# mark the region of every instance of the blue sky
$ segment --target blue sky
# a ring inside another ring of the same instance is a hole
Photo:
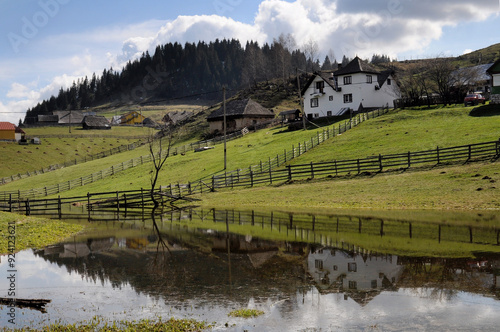
[[[480,49],[500,42],[499,0],[312,0],[191,0],[177,1],[145,0],[141,1],[125,0],[88,1],[74,0],[0,0],[0,120],[17,123],[27,109],[56,93],[61,86],[65,88],[78,78],[111,67],[118,69],[129,59],[133,59],[148,49],[151,53],[157,44],[177,41],[182,43],[213,40],[217,38],[238,38],[244,43],[250,39],[263,43],[270,43],[282,33],[293,35],[297,48],[312,40],[318,44],[320,61],[328,54],[333,54],[339,61],[344,55],[368,58],[373,54],[386,54],[401,60],[446,55],[459,55],[469,50]]]

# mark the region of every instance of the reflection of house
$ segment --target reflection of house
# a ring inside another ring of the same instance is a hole
[[[358,110],[362,104],[365,108],[377,108],[389,106],[393,107],[395,99],[399,98],[399,89],[393,80],[392,71],[388,71],[380,72],[370,65],[364,62],[359,57],[355,57],[350,63],[334,72],[329,74],[325,73],[316,73],[308,82],[302,91],[304,102],[304,112],[309,119],[330,116],[337,116],[341,115],[350,109]]]
[[[308,269],[310,274],[315,280],[320,288],[346,292],[355,300],[359,300],[364,304],[368,301],[381,290],[387,288],[392,287],[400,277],[403,270],[403,266],[399,265],[397,256],[389,255],[372,255],[358,254],[337,249],[323,249],[310,253],[308,259]]]
[[[488,68],[487,72],[491,77],[491,95],[490,99],[492,104],[500,104],[500,59],[499,59]]]
[[[230,132],[240,130],[246,127],[250,127],[269,122],[271,122],[275,117],[274,112],[265,108],[258,103],[250,99],[245,99],[243,100],[235,100],[229,101],[226,105],[226,118],[227,130]],[[223,106],[217,110],[213,112],[208,116],[207,120],[209,123],[211,132],[223,132],[224,111]]]
[[[100,252],[109,250],[113,246],[114,242],[114,238],[110,238],[98,239],[90,239],[85,243],[81,242],[69,243],[64,243],[52,246],[47,247],[43,249],[43,256],[56,255],[61,258],[69,258],[84,257],[89,255],[92,253]]]
[[[103,116],[86,116],[84,117],[82,125],[83,125],[83,129],[88,130],[96,129],[101,130],[111,129],[111,127],[108,120]]]

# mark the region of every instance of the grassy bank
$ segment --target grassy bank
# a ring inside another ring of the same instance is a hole
[[[283,185],[259,187],[251,189],[230,189],[208,194],[198,195],[202,200],[200,204],[206,207],[225,207],[229,206],[237,208],[266,207],[341,209],[427,209],[440,210],[500,209],[500,190],[497,185],[500,181],[499,161],[491,163],[473,163],[465,165],[433,168],[425,170],[409,170],[405,172],[391,172],[368,176],[340,177],[342,178],[302,181]]]
[[[9,248],[16,252],[30,248],[39,248],[62,241],[70,236],[83,230],[84,226],[65,223],[60,221],[47,219],[30,217],[9,213],[0,212],[0,254],[12,253]],[[15,239],[15,246],[11,241]]]

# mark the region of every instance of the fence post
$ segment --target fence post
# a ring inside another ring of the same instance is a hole
[[[191,183],[189,180],[188,185],[188,194],[191,195],[192,193]]]
[[[215,176],[212,176],[212,185],[211,192],[214,192],[215,190]]]
[[[334,163],[335,167],[335,175],[338,176],[338,171],[337,162],[335,159]]]
[[[59,219],[63,218],[62,217],[62,214],[61,199],[59,194],[58,199],[58,211]]]
[[[360,163],[360,159],[357,159],[357,162],[358,174],[362,173],[361,172]]]
[[[292,180],[292,176],[291,167],[290,165],[287,166],[288,170],[288,181],[291,181]]]
[[[251,183],[251,187],[253,187],[253,173],[250,169],[250,177]]]
[[[379,154],[379,172],[382,172],[383,168],[382,161],[382,156],[383,155]]]
[[[30,214],[30,209],[29,198],[26,198],[25,205],[26,215],[29,216]]]
[[[412,152],[408,151],[407,158],[408,168],[412,167],[411,166],[411,153]]]
[[[314,178],[314,169],[313,162],[310,163],[311,173],[311,178]]]
[[[441,163],[440,162],[440,153],[438,145],[436,149],[437,155],[437,164]]]
[[[292,154],[293,160],[295,157],[295,152],[294,145],[292,145]]]
[[[270,167],[269,172],[270,185],[271,184],[273,183],[272,176],[272,170]]]
[[[284,150],[284,163],[288,162],[287,161],[287,153],[285,148]]]
[[[12,212],[12,195],[10,192],[9,197],[9,212]]]
[[[472,147],[470,144],[468,147],[468,157],[467,161],[469,161],[471,159],[472,151]]]

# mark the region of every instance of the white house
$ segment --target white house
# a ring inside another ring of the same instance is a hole
[[[330,116],[339,116],[351,110],[356,111],[369,108],[390,107],[394,107],[394,100],[399,98],[400,94],[399,88],[394,81],[392,70],[381,72],[364,62],[359,57],[355,57],[350,63],[343,67],[332,73],[315,73],[306,85],[302,91],[304,102],[304,111],[308,119]]]

